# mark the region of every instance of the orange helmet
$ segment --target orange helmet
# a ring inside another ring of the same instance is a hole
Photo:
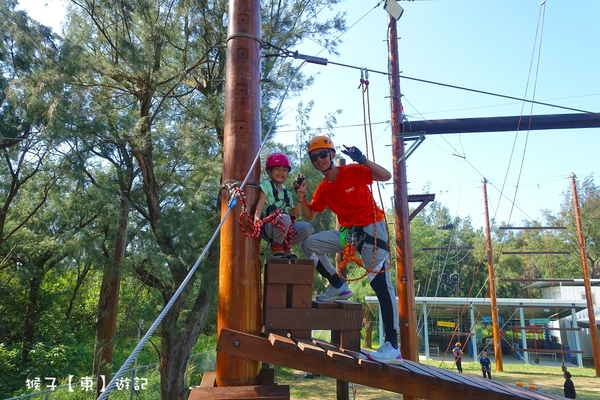
[[[332,149],[335,153],[335,148],[333,143],[331,139],[329,137],[325,136],[317,136],[312,139],[311,139],[309,143],[308,150],[306,151],[310,152],[315,149]]]
[[[462,346],[460,342],[456,342],[456,346],[461,347]]]

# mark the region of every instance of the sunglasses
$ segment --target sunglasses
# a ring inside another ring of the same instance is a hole
[[[323,150],[317,154],[311,155],[309,155],[311,162],[314,163],[319,159],[317,158],[325,158],[329,155],[329,151],[327,150]]]

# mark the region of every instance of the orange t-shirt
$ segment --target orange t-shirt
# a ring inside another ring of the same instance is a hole
[[[311,201],[310,206],[314,211],[323,212],[327,206],[336,214],[340,225],[345,227],[360,226],[366,226],[383,220],[384,216],[383,211],[376,207],[369,185],[373,183],[372,174],[371,169],[359,164],[352,164],[344,166],[340,166],[338,176],[334,182],[330,182],[324,179],[317,187]]]

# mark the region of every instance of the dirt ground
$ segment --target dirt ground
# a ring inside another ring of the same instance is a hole
[[[550,394],[562,396],[564,380],[561,367],[551,366],[525,365],[505,365],[503,372],[492,372],[492,379],[509,384],[523,383],[524,387],[535,386],[537,391]],[[323,377],[318,377],[314,379],[305,379],[302,371],[284,370],[276,372],[276,381],[280,384],[290,385],[291,399],[316,400],[336,398],[336,384],[334,379]],[[600,399],[600,378],[595,377],[595,370],[591,368],[578,368],[573,366],[568,368],[571,373],[578,395],[577,400],[595,400]],[[401,399],[402,395],[361,385],[350,384],[350,399],[386,400],[391,399]],[[471,363],[463,363],[464,374],[480,376],[479,364]],[[441,367],[439,362],[424,362],[437,367]],[[441,368],[452,368],[442,365]]]

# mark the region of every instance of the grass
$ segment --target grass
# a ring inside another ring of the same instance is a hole
[[[515,364],[503,364],[503,372],[495,372],[495,364],[492,364],[492,379],[511,385],[516,385],[518,381],[526,388],[533,385],[538,392],[562,396],[564,380],[560,366],[550,366]],[[278,384],[290,385],[291,399],[316,400],[336,398],[336,384],[333,378],[321,377],[314,379],[305,379],[303,372],[284,368],[276,367],[276,380]],[[577,400],[595,400],[600,398],[600,382],[593,368],[579,368],[575,366],[568,366],[578,394]],[[351,391],[350,398],[374,400],[400,399],[401,395],[391,392],[360,385],[350,384]],[[481,377],[479,363],[463,361],[463,374]],[[443,362],[431,360],[421,360],[421,363],[444,369],[452,369],[453,362]]]

